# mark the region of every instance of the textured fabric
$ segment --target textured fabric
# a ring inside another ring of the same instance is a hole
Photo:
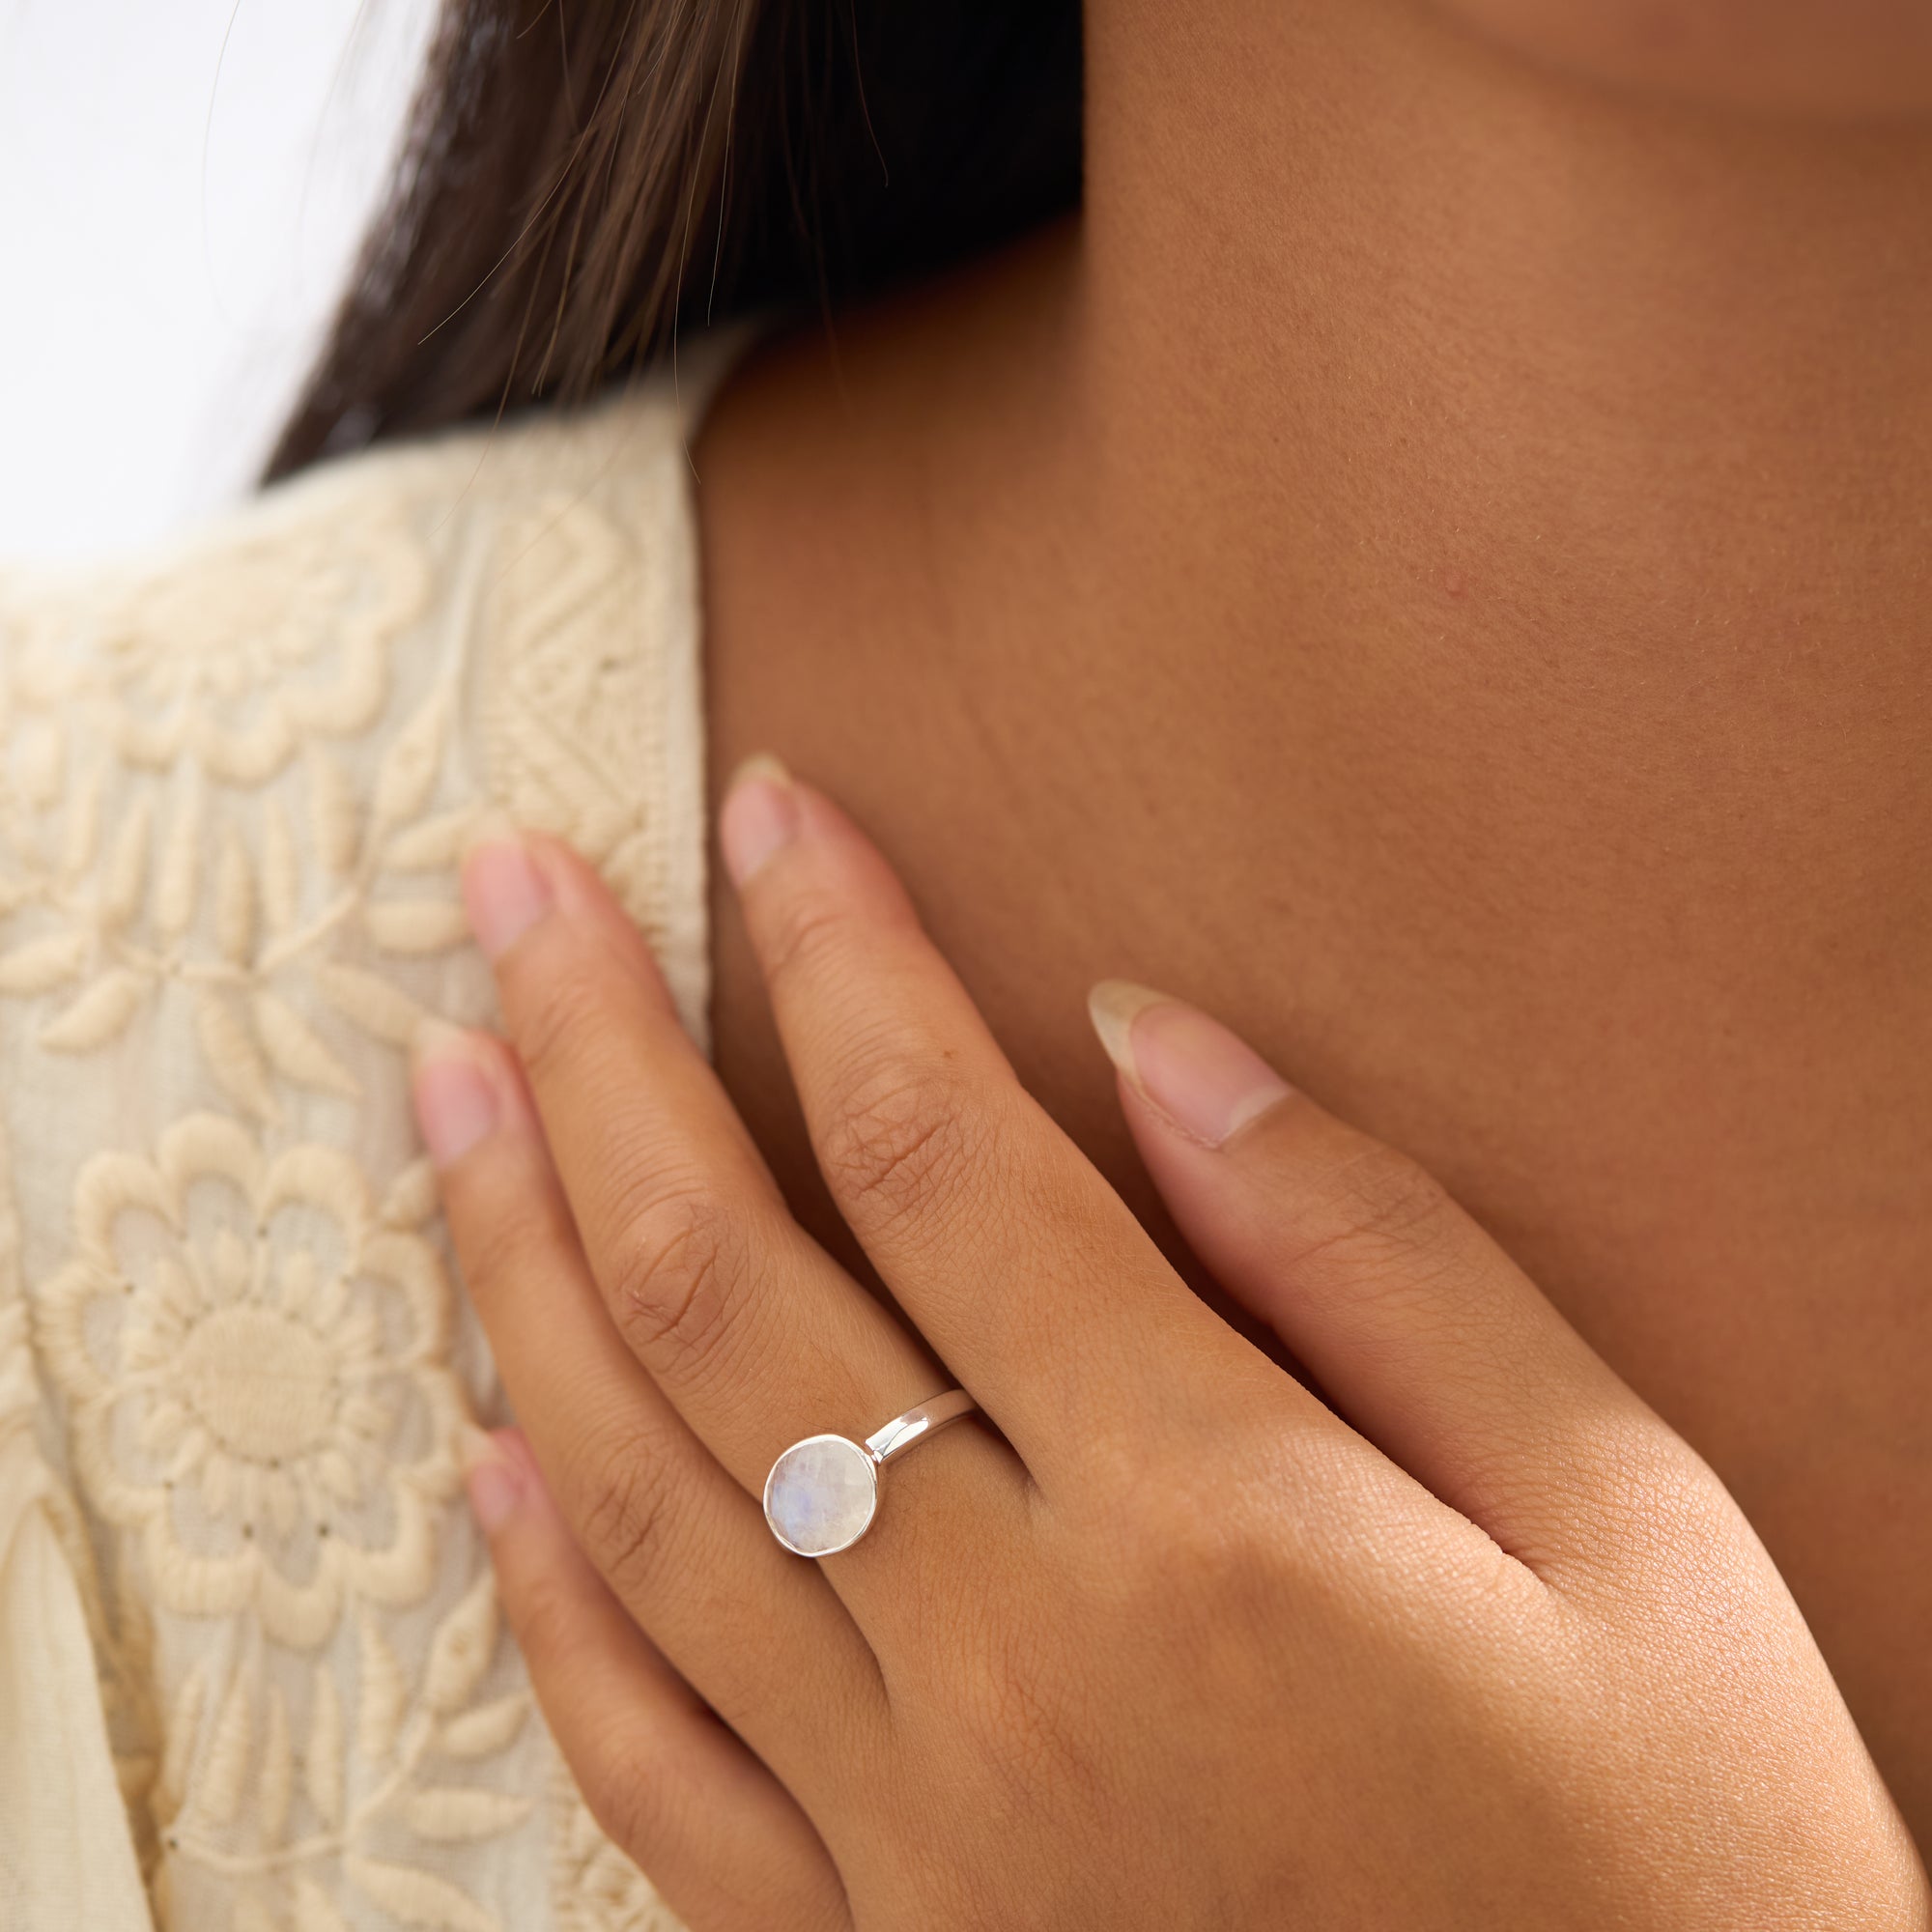
[[[488,1022],[491,981],[466,935],[454,871],[468,830],[487,808],[565,836],[598,864],[655,945],[687,1027],[703,1044],[707,989],[696,558],[685,433],[701,384],[687,365],[680,396],[665,381],[585,418],[499,428],[333,465],[140,567],[67,579],[0,574],[0,1918],[4,1932],[642,1932],[673,1921],[587,1816],[536,1713],[462,1500],[454,1439],[464,1419],[503,1420],[499,1384],[458,1285],[408,1107],[406,1046],[420,1014]]]

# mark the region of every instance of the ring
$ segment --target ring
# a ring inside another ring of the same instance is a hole
[[[975,1410],[979,1405],[961,1389],[953,1389],[910,1408],[876,1431],[861,1445],[838,1434],[815,1434],[790,1445],[774,1462],[763,1490],[764,1516],[776,1539],[792,1553],[816,1558],[847,1549],[867,1532],[878,1509],[878,1469],[946,1425]]]

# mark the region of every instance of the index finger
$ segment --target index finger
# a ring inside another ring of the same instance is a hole
[[[1230,1351],[1254,1353],[1191,1293],[1104,1178],[1023,1088],[961,983],[922,928],[909,897],[878,851],[831,801],[764,755],[739,768],[722,811],[721,835],[822,1173],[839,1209],[900,1306],[1008,1434],[1029,1467],[1044,1477],[1076,1441],[1143,1426],[1151,1410],[1194,1408],[1184,1387],[1192,1364],[1224,1398]]]

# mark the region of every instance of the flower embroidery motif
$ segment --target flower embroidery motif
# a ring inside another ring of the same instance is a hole
[[[17,693],[32,708],[47,709],[82,693],[95,701],[116,753],[131,765],[159,771],[188,757],[218,782],[246,787],[264,783],[312,741],[355,738],[374,724],[388,698],[390,643],[424,611],[432,590],[428,563],[397,499],[361,493],[335,517],[270,518],[246,534],[207,541],[161,574],[142,574],[51,602],[59,623],[24,637],[12,656]]]
[[[462,912],[447,878],[476,808],[438,809],[455,696],[440,677],[389,736],[369,796],[361,798],[339,757],[320,742],[306,742],[287,776],[236,798],[234,786],[210,784],[190,757],[149,771],[129,754],[93,759],[70,784],[65,777],[93,732],[87,705],[26,714],[0,747],[0,995],[55,998],[37,1030],[38,1044],[58,1054],[84,1055],[110,1046],[172,986],[192,1001],[194,1043],[226,1096],[258,1121],[280,1119],[279,1085],[356,1099],[358,1080],[313,1020],[317,1008],[390,1046],[406,1043],[422,1009],[395,979],[364,966],[367,956],[428,959],[445,954],[466,937]]]
[[[434,1517],[459,1484],[452,1444],[465,1404],[449,1356],[450,1287],[436,1250],[396,1212],[384,1213],[353,1157],[312,1143],[268,1156],[249,1130],[229,1118],[192,1114],[165,1132],[155,1159],[104,1152],[83,1169],[75,1201],[76,1254],[39,1293],[43,1354],[70,1402],[74,1458],[89,1498],[107,1520],[137,1533],[157,1598],[171,1609],[205,1616],[253,1610],[271,1638],[298,1648],[323,1643],[351,1600],[398,1605],[419,1598],[434,1560]]]

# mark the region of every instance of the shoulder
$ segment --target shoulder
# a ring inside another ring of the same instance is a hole
[[[406,1048],[422,1015],[487,1024],[491,979],[464,927],[455,870],[469,830],[492,810],[567,837],[602,867],[654,940],[686,1022],[702,1040],[706,991],[696,546],[685,444],[690,404],[663,381],[584,415],[480,430],[342,461],[271,492],[158,554],[103,571],[0,576],[0,1376],[33,1409],[42,1460],[73,1500],[61,1515],[135,1847],[185,1923],[265,1922],[284,1911],[288,1879],[330,1924],[385,1911],[428,1923],[547,1926],[653,1922],[658,1908],[595,1832],[534,1720],[520,1662],[497,1635],[487,1560],[461,1505],[456,1442],[463,1418],[505,1413],[493,1365],[454,1278],[409,1112]]]
[[[489,809],[569,838],[604,868],[636,917],[671,952],[667,966],[694,1027],[702,1024],[701,737],[697,682],[697,559],[686,439],[691,398],[660,377],[582,415],[507,422],[341,460],[274,489],[156,554],[88,573],[0,572],[0,754],[18,811],[0,846],[0,994],[21,978],[14,913],[35,928],[36,986],[68,955],[100,958],[107,929],[160,961],[199,933],[219,951],[221,874],[248,875],[257,923],[290,920],[353,887],[363,942],[423,952],[457,935],[446,877],[472,819]],[[56,959],[46,914],[91,900],[88,924]]]

